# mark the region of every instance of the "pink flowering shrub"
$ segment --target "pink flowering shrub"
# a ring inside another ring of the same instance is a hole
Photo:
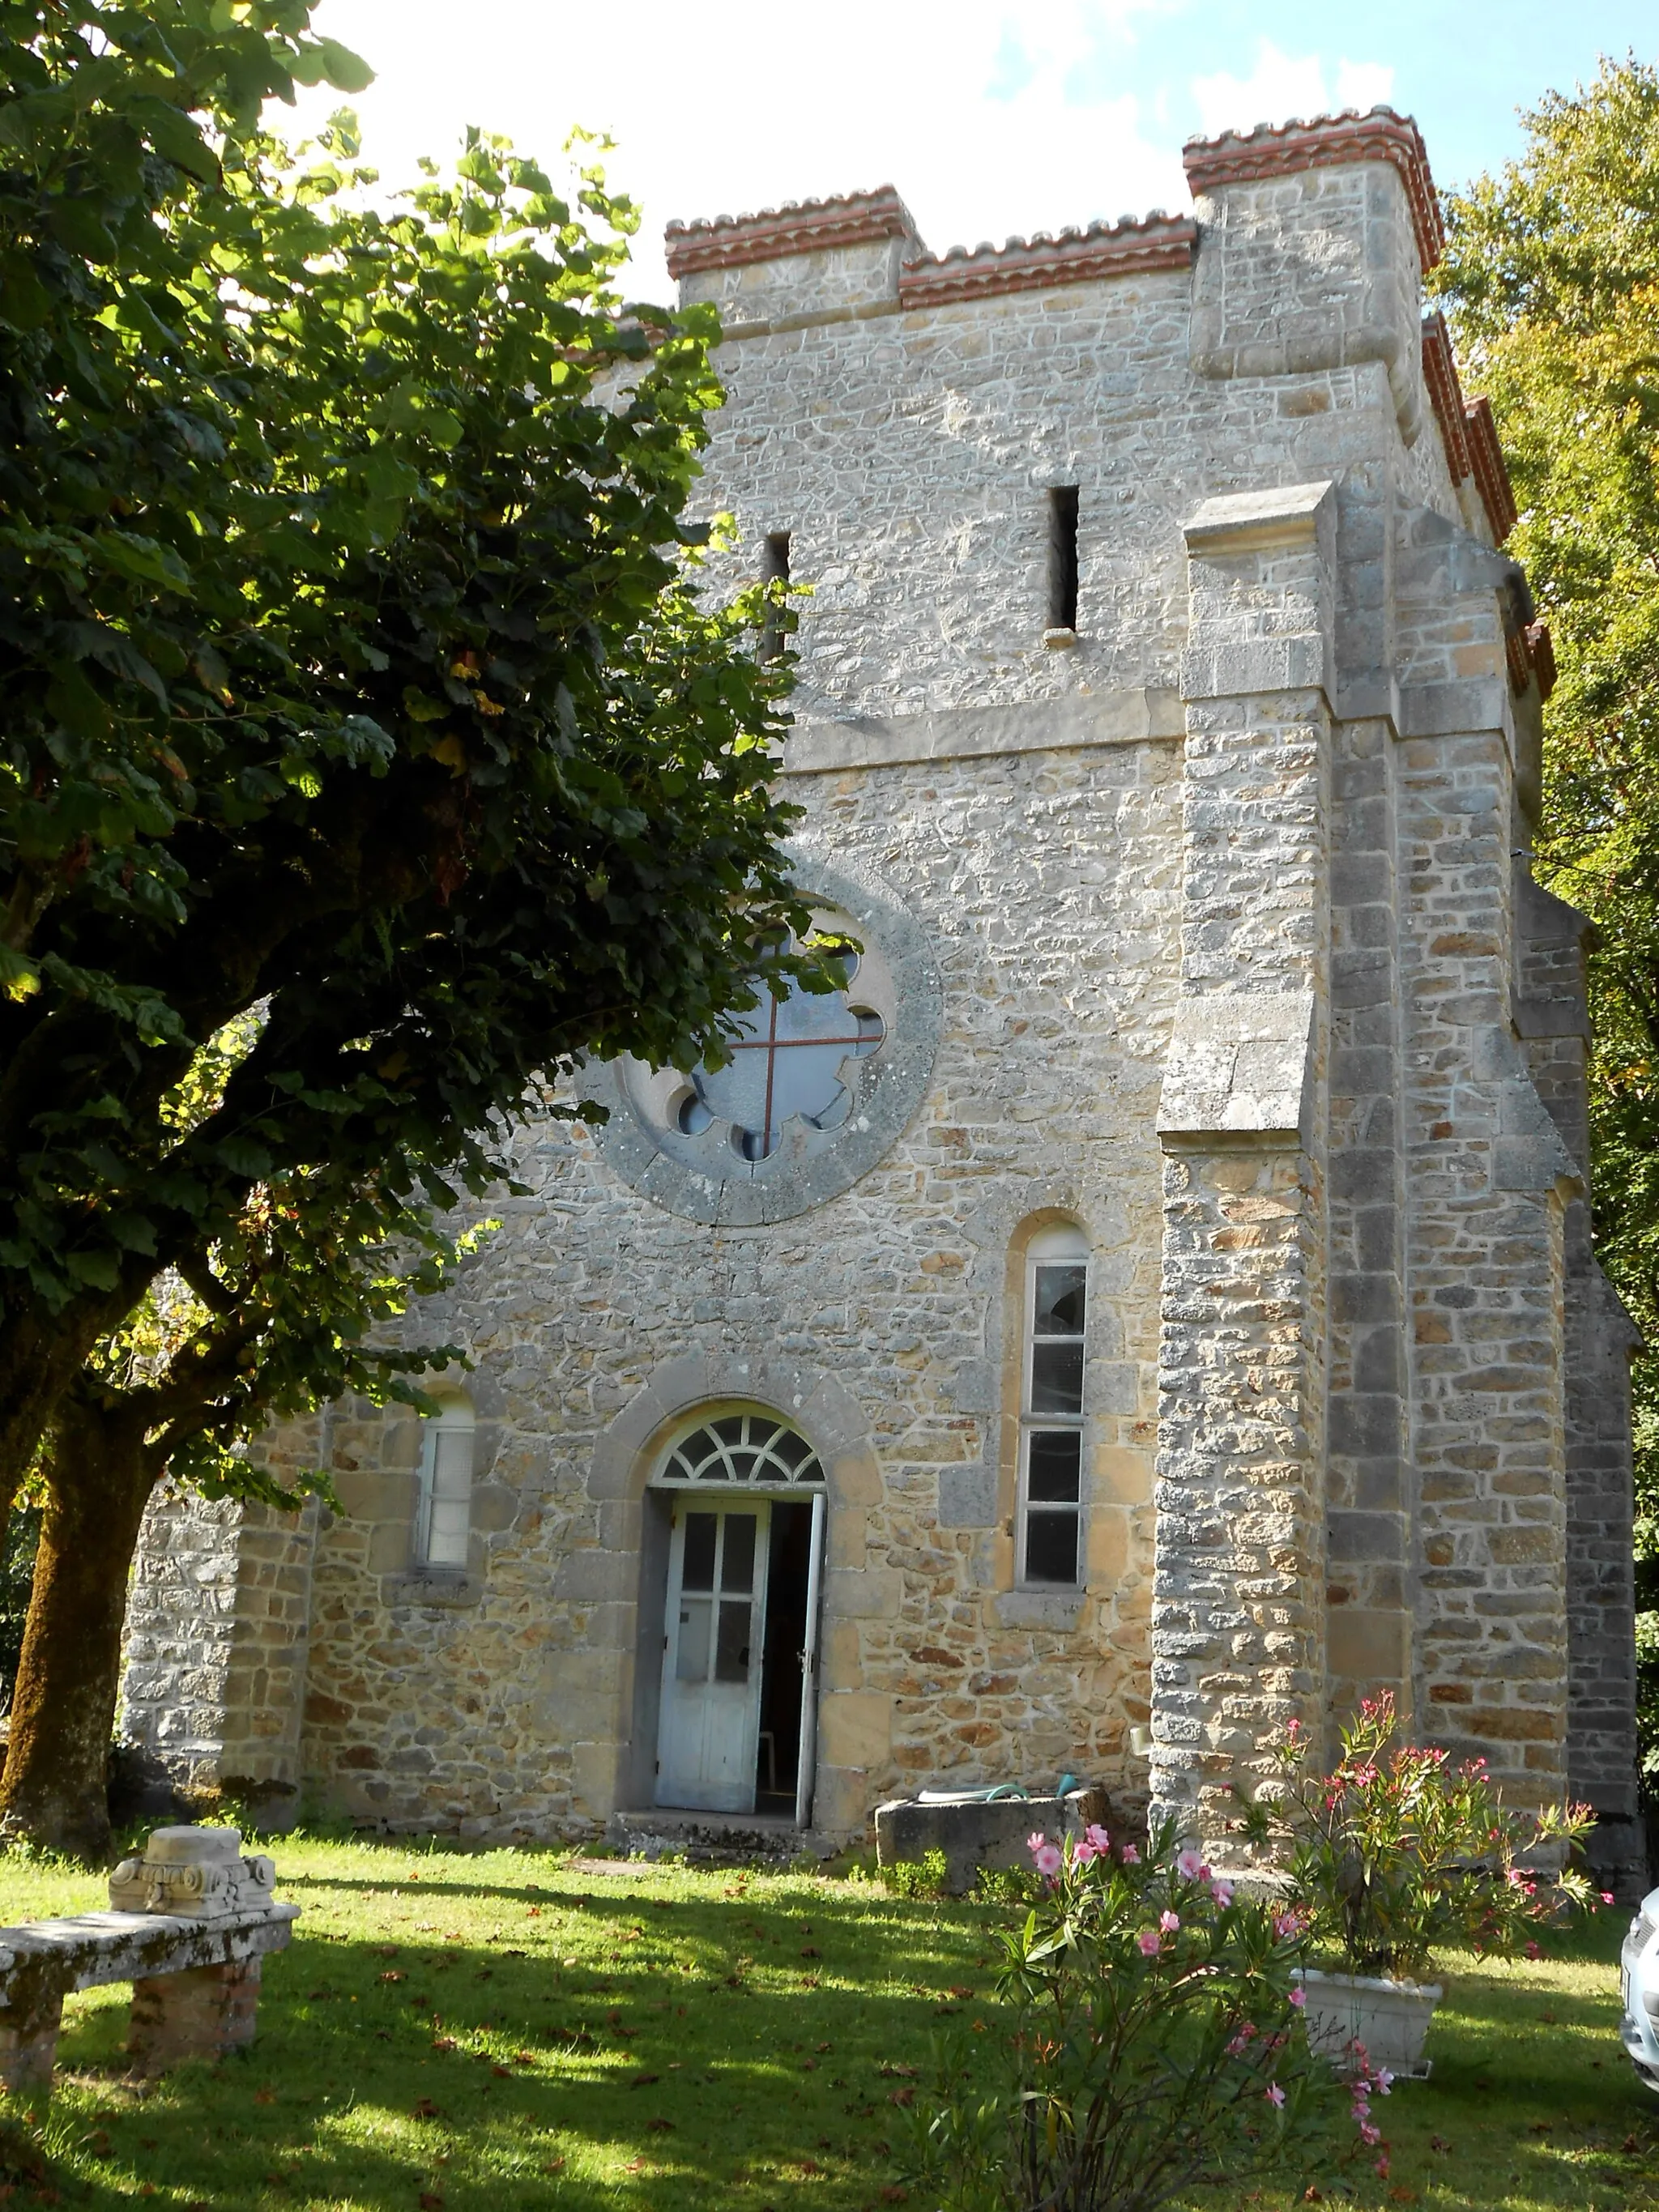
[[[1392,1697],[1386,1693],[1364,1703],[1359,1717],[1342,1733],[1342,1757],[1328,1775],[1312,1771],[1306,1737],[1294,1723],[1273,1747],[1279,1788],[1246,1804],[1242,1830],[1256,1846],[1278,1846],[1288,1866],[1292,1909],[1316,1948],[1349,1973],[1411,1979],[1423,1977],[1436,1948],[1468,1948],[1479,1955],[1536,1954],[1539,1926],[1595,1899],[1589,1881],[1571,1868],[1540,1876],[1532,1863],[1561,1857],[1589,1829],[1593,1815],[1583,1806],[1522,1814],[1505,1808],[1481,1759],[1454,1768],[1444,1752],[1395,1742],[1399,1727]]]
[[[1153,1839],[1145,1858],[1097,1826],[1060,1844],[1039,1832],[1028,1839],[1034,1865],[1046,1882],[1038,1903],[1000,1937],[1002,2010],[969,2023],[937,2054],[937,2078],[914,2106],[915,2174],[939,2212],[1153,2212],[1200,2185],[1276,2177],[1298,2185],[1364,2147],[1343,2114],[1347,2090],[1307,2048],[1292,1972],[1305,1960],[1300,1920],[1235,1896],[1195,1850],[1176,1854],[1171,1830]]]

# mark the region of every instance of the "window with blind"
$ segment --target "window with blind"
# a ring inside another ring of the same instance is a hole
[[[472,1407],[465,1399],[444,1400],[438,1413],[422,1420],[420,1492],[416,1534],[416,1557],[423,1566],[465,1570],[467,1565],[471,1518],[475,1419]]]
[[[1081,1230],[1065,1225],[1041,1231],[1031,1242],[1026,1260],[1020,1459],[1018,1547],[1020,1580],[1027,1586],[1077,1588],[1082,1581],[1082,1500],[1084,1367],[1088,1248]]]

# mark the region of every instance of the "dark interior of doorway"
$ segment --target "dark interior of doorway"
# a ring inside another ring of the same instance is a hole
[[[805,1644],[812,1508],[810,1504],[778,1499],[772,1509],[756,1789],[756,1811],[767,1814],[793,1814],[796,1801],[804,1679],[800,1658]]]

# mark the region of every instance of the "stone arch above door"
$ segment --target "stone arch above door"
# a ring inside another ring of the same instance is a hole
[[[868,1422],[856,1399],[834,1375],[806,1364],[771,1356],[735,1354],[685,1357],[663,1368],[615,1417],[594,1448],[588,1494],[597,1503],[639,1498],[650,1478],[658,1445],[666,1430],[700,1407],[743,1402],[772,1409],[812,1446],[823,1468],[830,1510],[866,1508],[880,1501],[881,1480]]]

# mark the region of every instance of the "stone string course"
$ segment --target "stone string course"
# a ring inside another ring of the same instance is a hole
[[[469,1346],[477,1427],[472,1548],[465,1571],[423,1571],[412,1557],[419,1438],[412,1417],[347,1403],[269,1442],[280,1466],[328,1465],[342,1505],[291,1527],[224,1508],[157,1502],[134,1587],[125,1724],[187,1778],[241,1773],[385,1826],[486,1837],[590,1835],[653,1794],[668,1522],[647,1478],[673,1434],[722,1403],[772,1407],[819,1453],[829,1497],[813,1824],[823,1838],[860,1836],[877,1802],[925,1784],[1087,1778],[1214,1838],[1228,1790],[1285,1719],[1328,1734],[1357,1698],[1388,1687],[1427,1738],[1486,1758],[1515,1798],[1590,1797],[1607,1873],[1635,1879],[1627,1323],[1596,1265],[1586,1222],[1583,920],[1528,881],[1548,651],[1510,560],[1501,455],[1420,295],[1439,238],[1415,126],[1380,112],[1189,149],[1200,228],[1167,265],[1129,269],[1113,241],[1176,237],[1157,223],[935,260],[889,190],[675,233],[683,297],[715,301],[731,330],[702,500],[738,526],[706,574],[717,593],[753,578],[767,534],[786,530],[803,600],[787,783],[806,842],[889,887],[932,945],[945,1003],[933,1066],[909,1123],[849,1189],[771,1227],[719,1228],[678,1217],[630,1186],[579,1126],[537,1119],[522,1130],[501,1231],[409,1328]],[[1082,1587],[1023,1589],[1014,1554],[1024,1251],[1054,1219],[1078,1221],[1091,1243]],[[1079,488],[1076,636],[1045,641],[1051,488]]]

